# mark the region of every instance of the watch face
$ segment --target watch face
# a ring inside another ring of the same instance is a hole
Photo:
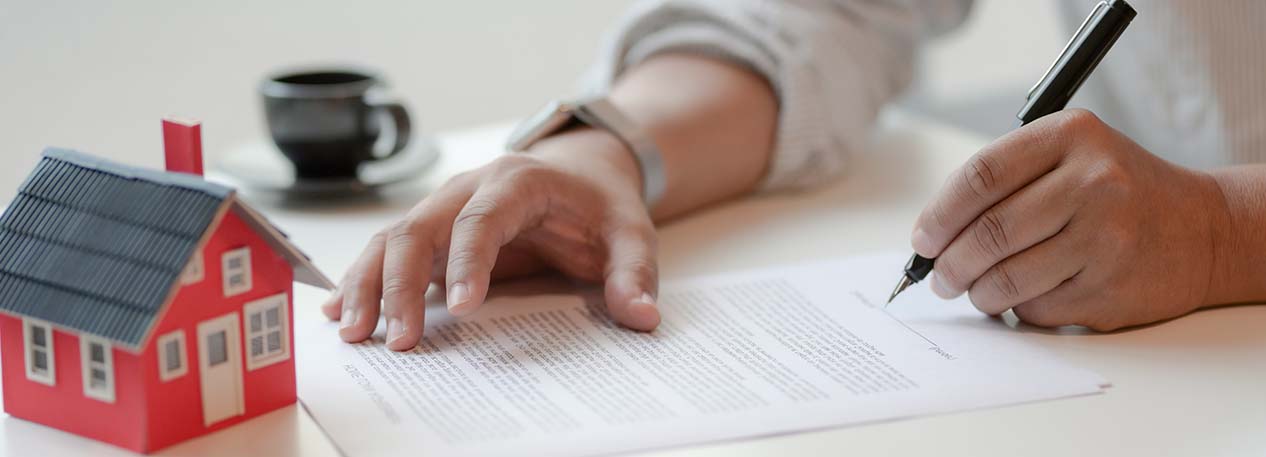
[[[533,143],[563,126],[572,116],[571,111],[573,107],[565,102],[553,101],[544,108],[520,124],[511,134],[509,138],[509,148],[513,151],[521,151],[527,149]]]

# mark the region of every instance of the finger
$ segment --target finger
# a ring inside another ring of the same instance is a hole
[[[422,337],[425,323],[425,295],[430,283],[435,251],[441,246],[446,246],[448,234],[454,217],[469,197],[473,186],[459,183],[442,188],[413,209],[402,222],[396,224],[388,231],[383,266],[383,303],[382,310],[387,326],[386,338],[388,348],[401,351],[413,348]]]
[[[421,337],[425,322],[425,293],[430,283],[431,258],[434,250],[434,225],[442,225],[446,231],[447,225],[442,222],[442,214],[424,214],[417,218],[411,217],[393,227],[389,232],[383,266],[383,301],[382,310],[387,326],[386,339],[388,348],[394,350],[408,350],[415,346]]]
[[[1081,110],[1068,110],[1045,117],[1005,135],[978,152],[963,166],[951,175],[933,200],[918,217],[912,236],[912,244],[915,251],[925,257],[936,258],[961,231],[987,209],[1056,167],[1063,158],[1072,141],[1065,132],[1074,131],[1084,124],[1095,121],[1092,114]]]
[[[1014,306],[1012,310],[1020,320],[1029,324],[1042,327],[1058,327],[1086,321],[1088,308],[1084,301],[1088,294],[1085,273],[1082,272],[1061,283],[1053,289],[1043,294]]]
[[[526,243],[521,235],[500,250],[493,268],[490,281],[495,282],[501,280],[516,278],[532,274],[546,268],[550,265],[538,255],[533,247]],[[446,285],[447,252],[448,244],[444,243],[435,253],[430,282],[442,286]]]
[[[373,237],[349,270],[341,287],[344,294],[339,333],[343,340],[349,342],[363,341],[371,336],[378,320],[382,283],[382,263],[386,236],[385,232],[380,232]]]
[[[937,258],[932,286],[933,292],[944,298],[952,298],[962,294],[988,270],[1014,254],[1029,248],[1053,236],[1066,226],[1081,205],[1080,200],[1068,196],[1074,180],[1071,171],[1056,170],[1043,176],[1032,184],[1018,191],[984,212],[955,238]]]
[[[340,319],[343,300],[342,284],[336,288],[322,305],[321,308],[322,313],[330,320],[338,320]]]
[[[533,171],[500,179],[477,190],[457,215],[452,226],[446,275],[447,305],[450,313],[460,316],[469,314],[479,307],[486,297],[492,269],[496,262],[499,250],[516,237],[524,226],[538,219],[542,213],[543,202],[538,202],[535,193],[526,190],[531,187],[525,182],[548,182],[547,178],[535,177]]]
[[[990,315],[998,315],[1015,306],[1033,299],[1049,292],[1080,273],[1086,264],[1086,254],[1078,247],[1086,245],[1083,240],[1071,233],[1063,233],[1014,255],[993,266],[971,285],[969,296],[973,304],[981,311]]]
[[[658,280],[656,245],[656,237],[653,227],[648,220],[640,223],[626,224],[614,230],[608,237],[608,263],[605,269],[605,280],[604,296],[608,311],[616,321],[632,329],[650,331],[657,327],[661,319],[657,308]]]

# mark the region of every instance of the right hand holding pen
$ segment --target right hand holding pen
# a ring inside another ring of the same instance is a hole
[[[524,154],[507,155],[473,171],[459,174],[414,207],[401,221],[377,233],[321,309],[331,319],[340,319],[340,335],[346,342],[360,342],[372,334],[381,314],[387,319],[387,346],[394,350],[408,350],[416,345],[423,334],[425,293],[431,281],[446,286],[448,310],[456,315],[470,314],[485,301],[491,280],[552,268],[577,279],[604,283],[608,311],[617,322],[634,329],[648,331],[657,327],[660,317],[656,308],[657,285],[656,233],[641,197],[639,172],[631,155],[615,137],[601,130],[581,128],[545,139]]]
[[[1257,297],[1236,285],[1254,282],[1227,261],[1237,257],[1230,241],[1228,201],[1217,180],[1207,172],[1184,168],[1157,157],[1086,110],[1069,109],[1046,116],[1011,132],[985,147],[955,173],[921,214],[911,241],[917,253],[936,260],[931,289],[945,299],[967,293],[977,309],[994,316],[1011,309],[1020,320],[1040,326],[1082,325],[1102,332],[1177,317],[1203,306],[1248,301]]]

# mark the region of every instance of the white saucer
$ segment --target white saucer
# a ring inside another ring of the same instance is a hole
[[[360,165],[357,178],[308,180],[297,179],[293,165],[276,147],[270,140],[253,141],[232,148],[212,164],[212,172],[225,178],[232,185],[246,190],[295,196],[323,196],[364,194],[384,186],[402,182],[419,177],[437,161],[439,150],[435,142],[429,137],[413,138],[409,147],[394,156],[380,160],[366,162]]]

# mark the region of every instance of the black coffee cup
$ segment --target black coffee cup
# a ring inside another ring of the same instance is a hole
[[[268,78],[260,86],[267,124],[274,143],[294,165],[298,179],[356,179],[359,165],[367,161],[380,160],[394,155],[406,148],[412,126],[406,109],[398,102],[382,101],[382,80],[369,72],[345,69],[314,69],[282,73]],[[389,145],[379,145],[379,137],[384,120],[393,125],[394,134]]]

